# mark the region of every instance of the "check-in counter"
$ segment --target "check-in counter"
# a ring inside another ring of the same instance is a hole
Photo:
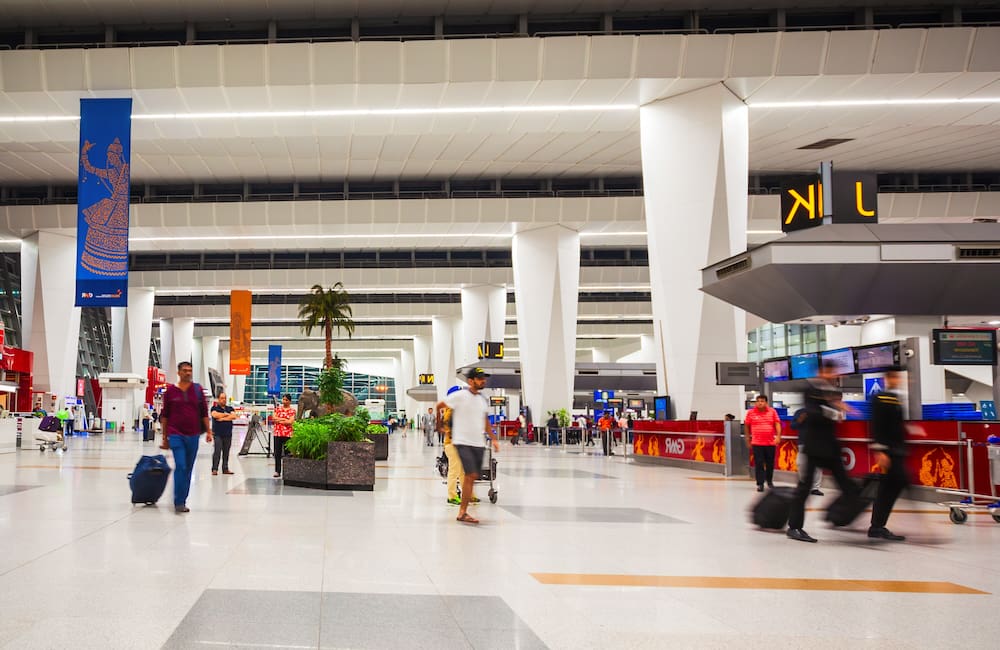
[[[972,458],[974,490],[977,494],[991,494],[989,464],[985,444],[988,435],[1000,435],[1000,421],[909,421],[907,468],[914,485],[934,489],[969,490],[969,458]],[[721,473],[725,465],[727,450],[724,421],[636,421],[634,427],[633,454],[636,461],[670,465]],[[843,462],[849,475],[858,479],[878,469],[872,449],[867,421],[847,421],[837,424],[837,435],[840,442]],[[775,456],[775,470],[794,473],[798,470],[797,460],[798,452],[797,433],[785,421]]]
[[[0,419],[0,453],[14,453],[17,449],[17,441],[19,428],[21,432],[22,447],[28,448],[32,446],[41,420],[40,418],[30,417],[13,416]]]

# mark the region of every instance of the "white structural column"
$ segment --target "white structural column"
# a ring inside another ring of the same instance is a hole
[[[438,398],[443,399],[448,389],[457,382],[455,371],[458,366],[455,356],[455,346],[454,341],[456,332],[460,326],[459,320],[452,317],[432,317],[432,345],[431,358]]]
[[[400,371],[396,380],[397,384],[397,391],[401,389],[403,397],[403,401],[399,403],[401,407],[405,409],[407,417],[410,418],[417,414],[418,403],[407,395],[407,391],[416,385],[416,377],[414,367],[414,356],[413,352],[405,342],[400,353]]]
[[[406,396],[402,379],[402,363],[399,357],[392,358],[392,374],[394,381],[394,392],[396,403],[396,409],[397,415],[400,410],[405,410],[409,413],[405,401]]]
[[[176,382],[177,372],[177,366],[180,361],[192,362],[193,344],[194,318],[177,317],[160,321],[161,348],[162,362],[165,366],[164,370],[168,383]]]
[[[129,287],[129,303],[124,315],[124,320],[122,350],[122,372],[129,372],[145,377],[148,373],[155,293],[154,289],[142,287]]]
[[[738,412],[742,405],[740,388],[715,386],[715,362],[746,359],[745,313],[700,291],[702,268],[746,249],[749,133],[747,107],[721,83],[643,106],[640,110],[640,132],[656,355],[658,390],[671,396],[678,417],[687,418],[689,411],[698,411],[700,417],[721,418],[725,412]]]
[[[477,345],[483,341],[502,342],[506,323],[506,287],[499,285],[477,285],[462,288],[461,295],[463,342],[457,361],[460,366],[474,363],[478,360]]]
[[[518,338],[524,403],[531,408],[533,422],[544,423],[548,411],[572,407],[575,371],[576,328],[579,282],[580,239],[578,232],[559,225],[515,233],[512,244],[512,253]]]
[[[622,356],[616,360],[620,363],[654,363],[656,360],[656,348],[655,337],[648,335],[641,335],[639,339],[639,350]]]
[[[220,337],[216,336],[207,336],[201,338],[201,362],[200,366],[201,382],[203,386],[211,390],[211,382],[208,370],[211,368],[218,370],[219,362]]]
[[[117,373],[124,372],[123,368],[128,364],[125,360],[124,343],[126,324],[126,307],[112,307],[110,310],[111,319],[112,349],[112,360],[111,371]]]
[[[81,309],[74,306],[75,292],[76,236],[40,231],[22,240],[21,249],[21,277],[22,335],[24,348],[34,353],[33,378],[35,389],[49,392],[61,399],[69,395],[75,395],[75,380],[78,352]]]
[[[938,315],[928,317],[895,317],[895,333],[897,338],[917,337],[919,341],[919,371],[920,397],[921,404],[936,404],[950,401],[950,396],[946,388],[945,377],[946,366],[933,365],[933,352],[930,338],[932,329],[943,327],[943,318]]]

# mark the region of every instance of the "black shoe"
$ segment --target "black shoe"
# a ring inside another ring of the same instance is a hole
[[[175,506],[175,512],[178,513],[185,513],[190,512],[190,509],[184,505],[179,505]]]
[[[773,482],[769,481],[768,480],[767,485],[768,487],[773,489],[774,487],[774,486]]]
[[[816,496],[824,496],[824,492],[818,489],[814,489],[810,491],[810,494]]]
[[[816,543],[818,540],[812,537],[802,529],[794,529],[790,528],[786,533],[786,537],[799,541],[812,543]]]
[[[758,485],[757,488],[757,492],[763,492],[764,490],[764,486],[762,485]]]
[[[905,536],[892,533],[890,530],[884,527],[871,527],[868,532],[868,538],[878,538],[890,541],[898,541],[900,542],[905,541]]]

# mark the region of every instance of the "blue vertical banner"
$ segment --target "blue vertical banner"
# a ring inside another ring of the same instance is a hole
[[[80,142],[79,156],[76,290],[75,307],[99,306],[127,307],[128,271],[128,235],[129,227],[131,98],[117,99],[81,99]]]
[[[269,345],[268,352],[268,372],[267,395],[279,395],[281,392],[281,382],[282,346],[278,345]]]

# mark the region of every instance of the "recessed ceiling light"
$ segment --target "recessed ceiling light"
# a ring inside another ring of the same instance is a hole
[[[1000,103],[1000,97],[983,97],[977,98],[972,97],[968,98],[911,98],[889,99],[855,100],[831,100],[755,102],[751,100],[747,102],[749,108],[773,109],[790,108],[826,108],[851,107],[914,106],[962,104],[995,104]]]
[[[993,325],[1000,325],[1000,320],[992,320],[988,322],[988,324]]]

